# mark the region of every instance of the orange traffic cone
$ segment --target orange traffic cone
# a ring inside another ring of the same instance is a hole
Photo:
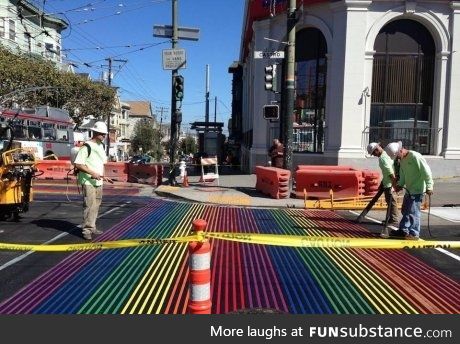
[[[182,188],[183,187],[189,187],[188,177],[186,173],[183,180]]]

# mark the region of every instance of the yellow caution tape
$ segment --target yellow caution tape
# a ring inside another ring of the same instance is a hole
[[[186,243],[194,241],[200,242],[207,239],[218,239],[244,243],[305,248],[351,248],[374,249],[392,249],[415,248],[460,248],[460,241],[431,241],[419,240],[415,241],[365,238],[327,237],[319,237],[272,234],[248,233],[213,232],[200,232],[190,236],[158,239],[130,239],[114,241],[97,242],[77,244],[56,244],[48,245],[18,244],[0,243],[0,250],[28,251],[52,252],[98,250],[128,248],[143,246],[161,245],[171,243]]]
[[[53,252],[74,251],[101,250],[110,249],[129,248],[141,246],[147,246],[173,243],[177,243],[195,241],[201,241],[197,235],[192,236],[160,239],[130,239],[114,241],[95,242],[76,244],[20,244],[0,243],[0,250],[25,251]]]
[[[419,240],[415,241],[386,239],[360,238],[332,237],[321,237],[303,236],[287,235],[269,234],[247,233],[234,233],[208,232],[204,234],[208,238],[220,239],[238,242],[257,244],[280,246],[312,248],[359,248],[374,249],[372,248],[387,249],[418,248],[460,248],[460,241],[431,241]]]

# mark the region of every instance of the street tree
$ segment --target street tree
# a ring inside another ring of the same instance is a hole
[[[15,54],[4,48],[0,47],[0,106],[11,107],[13,103],[17,103],[21,106],[28,107],[34,107],[40,105],[47,105],[66,109],[76,123],[80,124],[84,117],[91,115],[97,118],[102,118],[107,116],[113,108],[116,93],[114,89],[103,84],[93,82],[76,74],[61,71],[51,62],[31,57],[25,54]]]
[[[147,153],[155,158],[155,160],[160,161],[162,157],[163,153],[163,148],[161,144],[160,130],[153,128],[153,122],[149,121],[144,121],[140,120],[135,124],[134,131],[131,141],[132,150],[135,152],[139,152],[142,147],[142,151]]]
[[[186,137],[181,140],[180,143],[180,149],[182,153],[182,154],[187,155],[191,153],[191,154],[195,154],[197,151],[197,147],[195,138],[191,135],[186,135]]]

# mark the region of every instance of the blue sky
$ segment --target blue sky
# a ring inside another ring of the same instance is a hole
[[[35,4],[44,6],[47,13],[58,13],[72,25],[62,34],[62,48],[68,59],[78,65],[77,72],[89,72],[94,79],[99,78],[103,70],[107,70],[106,58],[127,59],[127,64],[114,63],[112,84],[119,87],[122,100],[150,100],[155,108],[164,107],[168,108],[163,117],[164,122],[170,122],[170,89],[171,71],[162,69],[162,50],[171,48],[171,42],[164,38],[153,37],[153,25],[172,25],[172,5],[170,0],[39,0]],[[231,85],[232,75],[228,73],[228,68],[233,61],[238,60],[239,54],[244,8],[244,0],[178,0],[178,26],[200,28],[199,41],[179,41],[179,48],[186,49],[187,59],[187,68],[179,70],[185,79],[185,88],[183,104],[183,129],[192,121],[204,121],[205,105],[205,78],[206,64],[210,64],[210,120],[214,119],[214,97],[217,97],[217,121],[223,121],[226,128],[231,109]],[[85,64],[91,65],[89,69]]]

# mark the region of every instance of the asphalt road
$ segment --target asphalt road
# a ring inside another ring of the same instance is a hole
[[[34,243],[39,244],[43,243],[64,244],[82,243],[86,242],[81,236],[81,229],[78,227],[82,218],[82,206],[80,201],[35,201],[31,204],[29,212],[22,214],[19,222],[9,221],[0,221],[0,242],[9,243]],[[0,302],[9,297],[16,291],[59,262],[70,253],[46,252],[4,251],[0,251]],[[129,200],[117,201],[104,201],[99,212],[98,229],[107,230],[141,207],[148,201],[144,198],[133,197]]]
[[[4,221],[0,223],[0,242],[13,243],[84,243],[79,226],[82,216],[82,209],[80,200],[69,202],[61,195],[46,201],[34,201],[31,205],[29,212],[22,215],[19,222]],[[44,253],[17,251],[0,251],[0,302],[6,299],[66,257],[70,253]],[[142,197],[117,197],[106,198],[102,205],[98,222],[99,229],[107,230],[147,203],[150,198]],[[411,253],[456,281],[460,281],[460,250],[456,249],[449,250],[437,249],[413,249]],[[422,219],[422,238],[426,240],[460,240],[460,233],[459,222],[452,222],[425,212]],[[435,192],[431,202],[433,207],[451,206],[460,204],[459,188],[460,182],[456,181],[437,181],[435,188]],[[371,211],[363,224],[377,237],[383,227],[379,222],[383,220],[384,212],[380,211]],[[342,210],[341,215],[351,220],[355,219],[358,214]]]

